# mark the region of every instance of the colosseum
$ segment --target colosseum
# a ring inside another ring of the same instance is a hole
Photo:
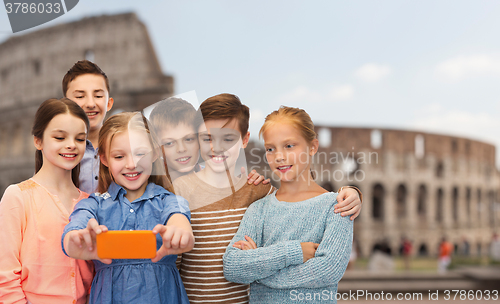
[[[163,74],[146,28],[133,12],[124,14],[85,18],[75,22],[63,24],[18,36],[13,36],[0,44],[0,170],[0,194],[4,191],[9,184],[16,183],[32,176],[34,171],[34,149],[31,131],[34,114],[40,103],[49,98],[62,98],[62,78],[77,60],[88,59],[98,64],[107,74],[110,81],[110,94],[116,100],[112,113],[123,111],[142,109],[164,98],[172,95],[174,90],[173,77]]]
[[[500,225],[500,209],[497,202],[499,197],[499,177],[495,161],[495,149],[493,145],[465,138],[411,131],[369,128],[315,126],[321,146],[314,160],[313,169],[316,173],[318,183],[328,190],[335,190],[342,186],[351,185],[357,186],[364,195],[363,208],[359,218],[354,221],[354,238],[362,256],[368,256],[376,245],[386,241],[394,254],[398,251],[402,237],[412,240],[415,255],[436,255],[439,243],[443,237],[455,244],[458,253],[463,249],[465,239],[469,244],[469,253],[474,256],[486,255],[493,232],[498,232]],[[270,172],[262,169],[266,166],[259,155],[263,155],[263,150],[259,152],[259,145],[253,144],[254,150],[246,155],[251,168],[259,169],[268,176]]]

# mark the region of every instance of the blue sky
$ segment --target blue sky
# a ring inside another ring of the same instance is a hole
[[[500,1],[403,1],[294,1],[149,1],[82,0],[74,9],[62,17],[48,23],[44,27],[81,18],[85,16],[134,11],[147,26],[164,72],[176,76],[176,93],[195,90],[200,100],[222,92],[236,93],[251,109],[251,134],[256,135],[265,115],[276,109],[282,104],[304,108],[317,124],[407,129],[464,136],[493,143],[500,147],[500,15]],[[0,9],[0,41],[10,36],[11,32],[5,9]]]

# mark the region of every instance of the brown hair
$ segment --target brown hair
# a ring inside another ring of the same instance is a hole
[[[265,121],[259,132],[259,138],[261,138],[264,132],[265,132],[271,127],[275,124],[279,122],[285,122],[290,124],[298,130],[301,134],[304,139],[309,143],[311,143],[318,136],[314,130],[314,125],[311,118],[307,112],[302,109],[291,107],[284,106],[280,106],[278,110],[273,111],[273,112],[266,116]],[[314,180],[315,178],[315,174],[311,169],[311,174]]]
[[[197,119],[196,127],[198,128],[204,121],[226,119],[232,120],[236,118],[242,138],[247,134],[249,126],[249,108],[241,103],[240,99],[236,95],[225,93],[213,96],[207,99],[200,105],[200,109],[202,118]]]
[[[111,142],[114,136],[118,133],[128,131],[130,129],[147,132],[149,140],[154,151],[158,151],[160,147],[154,130],[150,129],[147,119],[139,112],[123,112],[112,116],[105,121],[99,133],[98,149],[100,157],[105,157],[110,154],[108,153]],[[151,182],[161,186],[170,192],[174,193],[172,185],[170,181],[167,177],[162,167],[160,158],[158,157],[153,163],[153,170],[148,179],[148,183]],[[108,167],[106,167],[101,161],[100,165],[98,187],[97,192],[103,193],[107,191],[113,179]]]
[[[75,63],[68,71],[63,78],[62,83],[62,87],[63,93],[65,97],[69,86],[69,83],[79,76],[87,74],[91,74],[100,75],[104,77],[105,82],[108,93],[109,93],[110,89],[108,77],[106,75],[96,64],[88,60],[83,60]]]
[[[179,124],[183,123],[194,128],[194,122],[197,112],[193,105],[183,99],[174,97],[170,97],[157,103],[155,107],[152,111],[149,117],[151,122],[157,133],[167,127],[172,126],[176,126]]]
[[[88,135],[89,129],[89,120],[84,110],[73,101],[67,98],[63,98],[59,99],[49,99],[43,102],[36,112],[31,134],[38,139],[43,140],[43,135],[45,130],[52,119],[59,114],[70,114],[85,121]],[[35,153],[35,173],[37,173],[41,168],[43,164],[43,155],[41,150],[37,150]],[[79,179],[80,163],[72,171],[72,180],[76,187],[79,187]]]

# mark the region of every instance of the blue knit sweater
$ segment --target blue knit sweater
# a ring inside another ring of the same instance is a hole
[[[326,193],[304,201],[291,203],[278,201],[274,193],[253,203],[245,213],[237,233],[229,245],[223,258],[224,264],[224,274],[227,280],[245,284],[251,283],[250,296],[250,303],[295,303],[299,302],[310,303],[336,303],[335,297],[338,283],[342,277],[347,266],[351,250],[353,229],[352,221],[347,217],[342,217],[334,212],[337,193]],[[313,258],[304,263],[300,242],[314,242],[320,244]],[[257,243],[257,249],[241,250],[231,246],[237,241],[243,240],[246,234]]]

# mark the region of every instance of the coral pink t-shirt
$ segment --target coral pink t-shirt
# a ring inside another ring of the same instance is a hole
[[[0,303],[21,303],[52,304],[85,303],[90,288],[93,275],[93,265],[92,261],[75,260],[64,255],[61,246],[61,237],[65,225],[69,223],[69,213],[56,195],[52,195],[48,190],[31,179],[12,186],[7,188],[0,202]],[[73,201],[73,207],[80,200],[89,196],[81,191],[79,198]]]

